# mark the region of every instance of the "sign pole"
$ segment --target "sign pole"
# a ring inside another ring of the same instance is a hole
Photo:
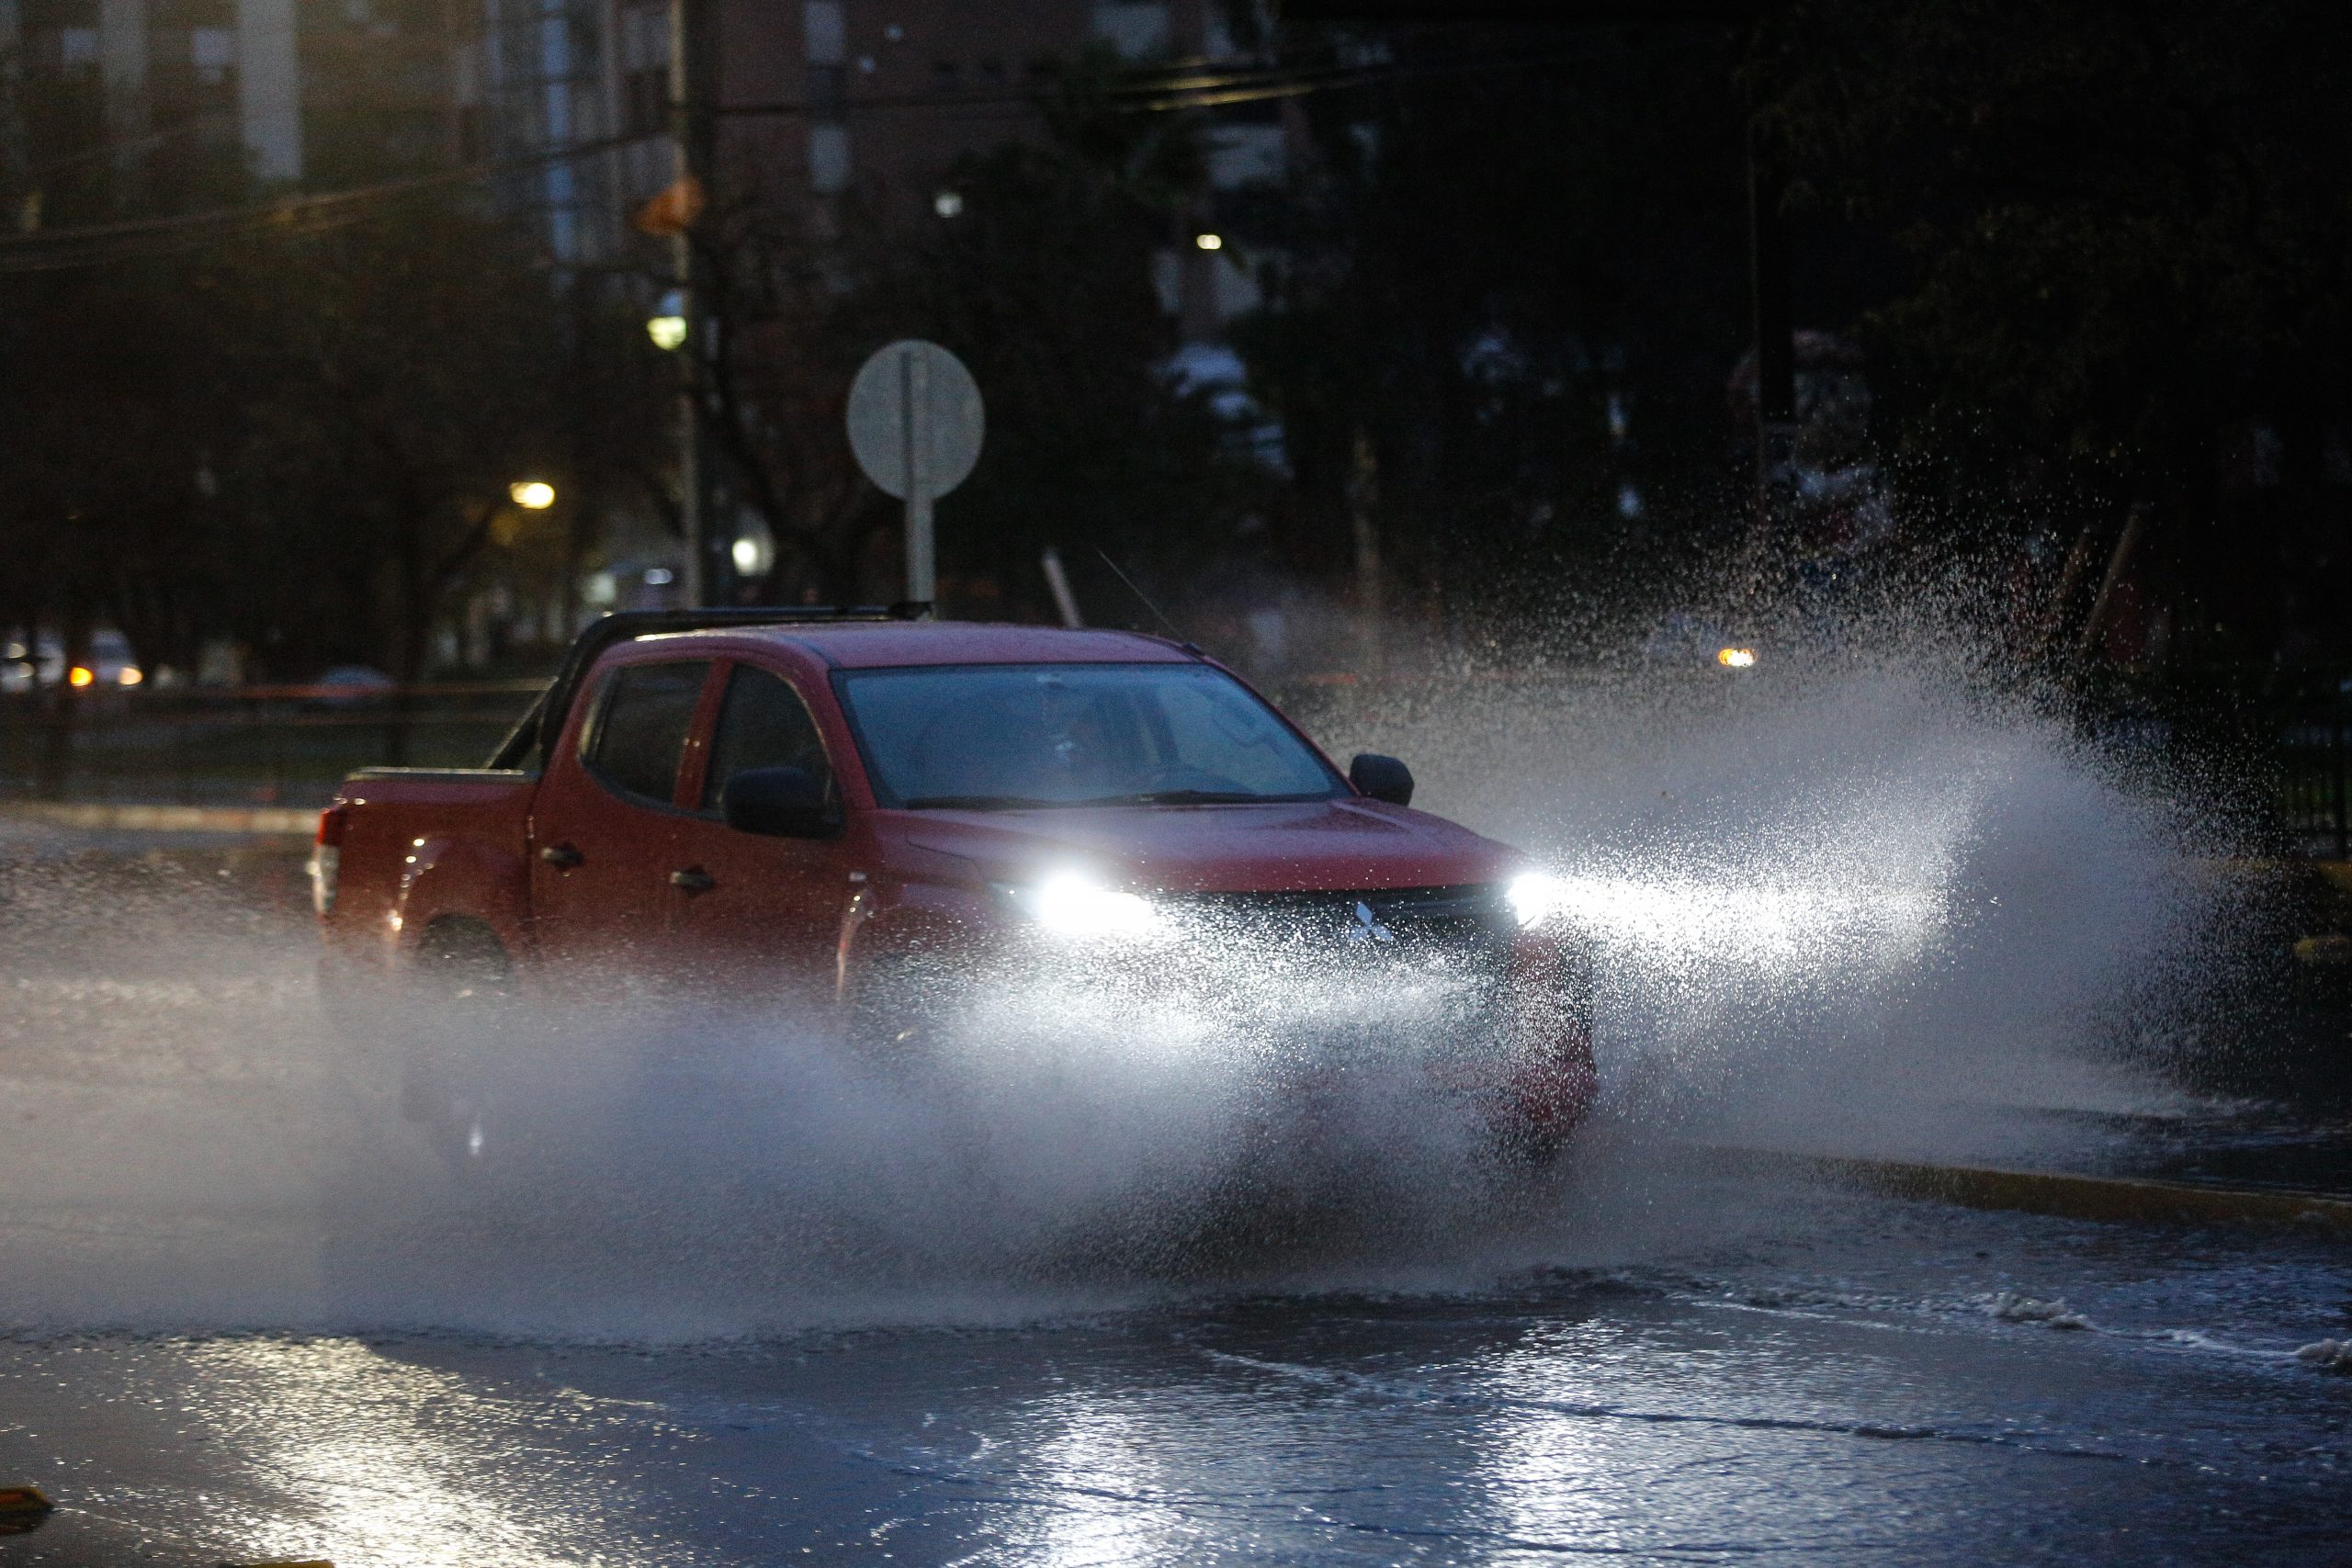
[[[905,524],[906,599],[924,604],[933,601],[935,589],[934,549],[931,477],[928,471],[930,397],[928,359],[922,353],[910,350],[900,355],[901,423],[905,443]]]
[[[673,237],[672,265],[688,331],[678,359],[680,378],[677,403],[680,520],[684,558],[680,593],[686,606],[703,607],[719,599],[712,553],[712,463],[704,440],[702,413],[697,405],[706,374],[699,359],[712,350],[705,279],[700,278],[689,231],[694,219],[688,205],[681,205],[682,215]],[[683,203],[697,203],[709,160],[709,123],[703,114],[707,92],[707,0],[670,0],[668,18],[670,51],[668,88],[674,136],[673,177]]]
[[[904,502],[904,593],[908,602],[930,605],[936,598],[936,557],[933,510],[937,498],[955,490],[971,474],[983,445],[985,420],[979,390],[967,367],[948,350],[927,341],[910,339],[892,343],[873,353],[853,378],[845,406],[846,434],[859,468],[879,490]]]

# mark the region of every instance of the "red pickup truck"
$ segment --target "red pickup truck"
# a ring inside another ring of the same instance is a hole
[[[350,776],[321,818],[312,869],[330,996],[379,994],[387,985],[582,1001],[685,986],[696,998],[770,1010],[888,1058],[944,1049],[960,999],[1040,976],[1118,983],[1217,1006],[1276,974],[1281,993],[1325,982],[1351,998],[1411,994],[1424,1040],[1414,1069],[1477,1101],[1510,1146],[1544,1154],[1585,1111],[1594,1083],[1578,962],[1558,926],[1555,884],[1511,850],[1409,806],[1413,780],[1396,759],[1363,754],[1344,775],[1295,727],[1230,671],[1189,644],[1122,632],[944,622],[882,611],[708,611],[614,614],[585,630],[536,707],[482,770],[369,769]],[[438,1086],[412,1081],[411,1111],[430,1118]]]

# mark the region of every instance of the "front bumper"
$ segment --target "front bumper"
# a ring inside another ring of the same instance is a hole
[[[1523,931],[1498,886],[1310,893],[1154,896],[1155,929],[1147,935],[1086,937],[1027,930],[1005,956],[1023,973],[997,993],[1013,999],[1008,1013],[1056,1025],[1092,1050],[1113,1030],[1138,1051],[1192,1050],[1227,1066],[1242,1059],[1262,1085],[1298,1094],[1372,1077],[1473,1101],[1504,1133],[1541,1144],[1556,1139],[1581,1120],[1595,1096],[1588,964],[1578,945],[1548,930]]]

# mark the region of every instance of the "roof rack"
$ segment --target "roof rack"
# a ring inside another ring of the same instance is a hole
[[[930,618],[933,607],[928,603],[909,601],[885,605],[839,607],[831,606],[741,607],[615,612],[601,616],[581,631],[565,654],[553,679],[499,746],[486,765],[494,769],[526,768],[535,752],[541,766],[550,758],[580,682],[595,660],[612,646],[648,636],[818,622],[865,621],[913,621]]]

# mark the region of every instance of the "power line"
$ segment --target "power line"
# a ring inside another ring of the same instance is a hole
[[[655,141],[658,135],[632,133],[505,159],[488,160],[345,189],[192,213],[50,230],[0,240],[0,275],[66,270],[182,253],[266,232],[282,235],[321,232],[368,220],[378,204],[482,180],[550,166]],[[1712,47],[1714,40],[1695,39],[1635,50],[1596,51],[1587,48],[1510,54],[1484,54],[1412,64],[1393,62],[1329,62],[1208,70],[1204,61],[1133,71],[1118,83],[1078,86],[1069,101],[1128,112],[1159,113],[1222,107],[1447,76]],[[726,105],[708,111],[715,118],[831,118],[849,113],[903,110],[940,112],[1041,109],[1053,106],[1052,89],[1009,88],[997,92],[909,95]]]
[[[1387,61],[1245,67],[1211,73],[1199,62],[1132,72],[1119,82],[1082,86],[1069,95],[1072,100],[1130,112],[1162,112],[1273,100],[1314,93],[1497,70],[1518,69],[1715,47],[1713,38],[1693,38],[1644,48],[1600,51],[1585,48],[1473,55],[1455,60],[1408,63]],[[709,111],[718,118],[842,118],[871,111],[931,110],[1003,106],[1035,107],[1054,103],[1053,88],[1009,87],[996,90],[853,96],[826,100],[780,100],[724,105]]]
[[[341,190],[166,217],[85,225],[0,240],[0,274],[58,270],[146,257],[219,243],[256,232],[311,233],[367,220],[375,205],[505,175],[523,173],[646,141],[650,138],[633,135],[600,140],[514,158],[483,161]]]

